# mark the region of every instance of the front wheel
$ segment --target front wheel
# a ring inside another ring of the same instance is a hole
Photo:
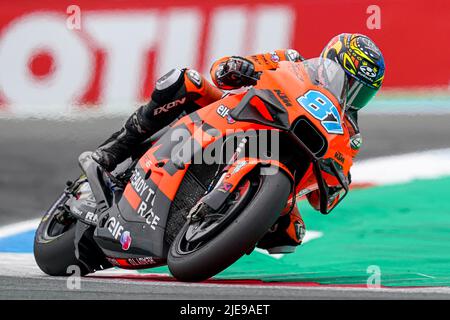
[[[259,241],[276,221],[283,209],[288,199],[291,189],[291,182],[284,172],[279,171],[273,175],[260,175],[253,177],[250,184],[248,179],[241,184],[241,188],[246,185],[250,187],[256,184],[256,189],[252,193],[237,191],[244,195],[251,194],[251,198],[247,200],[245,207],[235,214],[219,232],[215,233],[210,239],[204,236],[196,241],[189,241],[189,224],[185,224],[173,242],[169,250],[167,263],[170,271],[175,278],[182,281],[203,281],[217,274],[232,264],[247,252],[251,251]]]

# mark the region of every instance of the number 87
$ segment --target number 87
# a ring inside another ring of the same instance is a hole
[[[319,91],[314,90],[310,90],[304,95],[298,98],[297,97],[297,102],[307,111],[313,116],[317,119],[320,120],[322,125],[328,133],[337,134],[343,134],[343,130],[340,116],[338,110],[334,104],[324,94]]]

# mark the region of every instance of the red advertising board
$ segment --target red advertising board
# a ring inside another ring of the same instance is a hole
[[[450,47],[447,42],[450,31],[450,2],[443,0],[428,1],[420,0],[356,0],[336,1],[332,0],[238,1],[234,0],[207,2],[196,0],[183,1],[177,0],[156,1],[152,0],[111,1],[93,0],[63,1],[34,1],[19,0],[11,2],[0,2],[0,102],[26,104],[61,104],[73,102],[91,103],[127,103],[145,100],[149,95],[156,78],[171,68],[188,66],[207,73],[212,60],[228,54],[242,55],[288,47],[295,48],[307,58],[319,55],[324,45],[335,35],[342,32],[354,32],[366,34],[378,44],[384,54],[386,65],[385,88],[448,87],[450,78]]]

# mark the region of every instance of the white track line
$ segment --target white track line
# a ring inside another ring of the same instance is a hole
[[[379,185],[386,185],[406,183],[418,179],[433,179],[445,176],[450,176],[450,149],[439,149],[435,150],[411,153],[394,156],[389,156],[359,161],[356,162],[351,170],[352,178],[353,182],[362,183],[371,183]]]
[[[43,272],[39,269],[35,261],[33,254],[29,253],[0,253],[0,276],[25,277],[43,276]]]
[[[0,239],[18,234],[29,231],[35,230],[39,224],[41,219],[42,218],[36,218],[38,219],[33,219],[24,221],[22,222],[11,224],[6,226],[0,227]]]

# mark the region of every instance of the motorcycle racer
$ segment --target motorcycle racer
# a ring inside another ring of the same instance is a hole
[[[184,112],[189,113],[221,99],[224,90],[231,90],[256,84],[255,74],[263,70],[272,70],[277,68],[280,61],[300,62],[305,59],[294,49],[280,49],[271,53],[259,54],[245,57],[235,56],[221,58],[212,65],[210,73],[215,86],[198,72],[188,68],[171,70],[157,81],[149,103],[138,108],[128,119],[123,126],[93,152],[92,158],[109,171],[114,170],[117,165],[129,157],[134,149],[151,135],[169,124]],[[342,66],[347,76],[347,96],[344,123],[350,131],[353,156],[357,155],[362,141],[358,125],[357,112],[369,102],[380,88],[384,77],[384,60],[380,50],[368,37],[358,34],[347,34],[343,33],[333,38],[322,51],[321,57],[331,59]],[[266,249],[271,253],[291,253],[301,243],[305,233],[305,225],[297,207],[287,203],[283,214],[271,230],[258,242],[258,247]],[[315,209],[319,208],[319,191],[313,191],[306,196]],[[332,201],[338,201],[338,195]]]

